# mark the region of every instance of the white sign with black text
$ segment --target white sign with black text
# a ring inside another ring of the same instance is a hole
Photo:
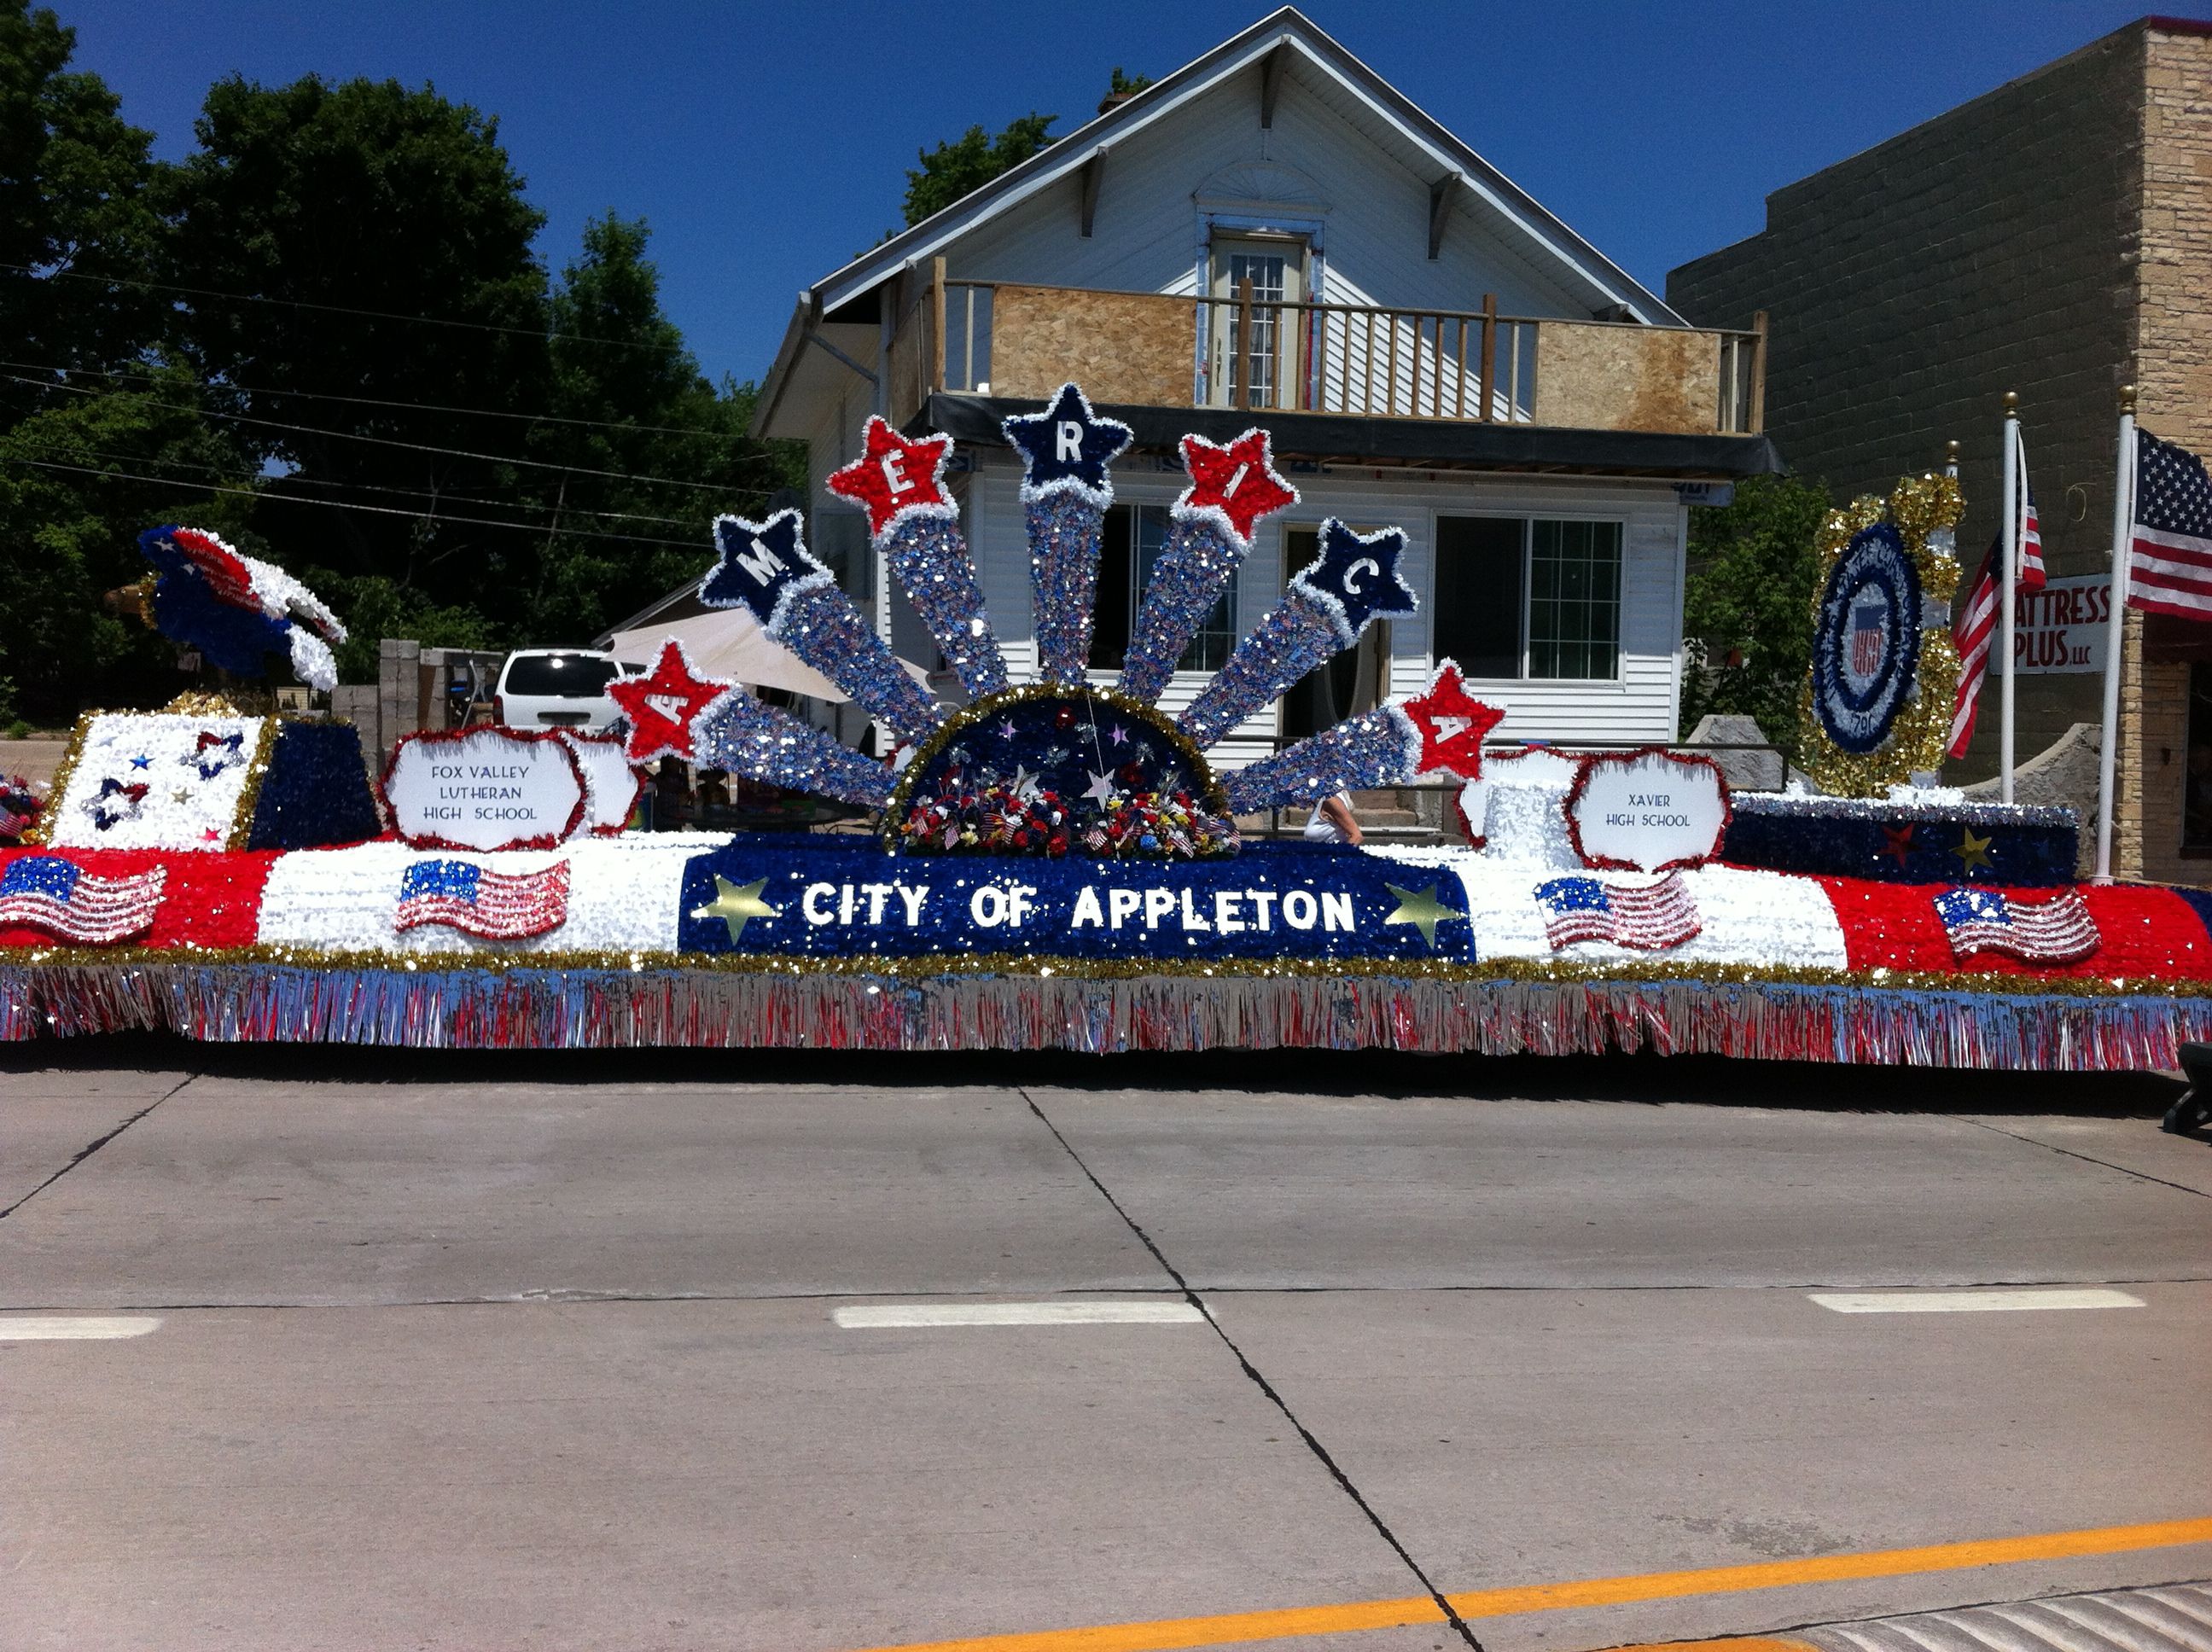
[[[1586,757],[1565,802],[1571,837],[1585,865],[1651,872],[1700,864],[1717,853],[1729,816],[1727,786],[1717,765],[1707,758],[1680,756],[1661,750]]]

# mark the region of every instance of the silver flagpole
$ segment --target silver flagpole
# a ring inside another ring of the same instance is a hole
[[[2000,660],[2000,744],[2001,801],[2009,806],[2014,800],[2014,619],[2018,553],[2017,525],[2019,487],[2017,451],[2019,431],[2017,392],[2007,392],[2004,398],[2005,415],[2002,443],[2003,473],[2001,510],[2002,574],[1999,648]]]
[[[2106,632],[2099,774],[2099,796],[2094,881],[2103,884],[2112,881],[2112,853],[2125,608],[2130,573],[2129,554],[2133,526],[2136,448],[2136,386],[2127,384],[2120,391],[2111,585]]]

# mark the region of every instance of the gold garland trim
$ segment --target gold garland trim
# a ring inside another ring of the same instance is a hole
[[[2032,977],[2008,974],[1723,965],[1660,961],[1593,963],[1508,958],[1480,963],[1444,958],[1258,959],[1245,961],[1091,959],[1034,954],[933,955],[927,957],[678,953],[656,951],[584,950],[524,953],[461,952],[413,954],[380,949],[332,951],[263,943],[242,948],[91,946],[0,949],[0,966],[131,968],[261,964],[314,969],[373,969],[403,974],[582,970],[628,973],[724,973],[920,980],[988,976],[1121,980],[1145,977],[1238,979],[1387,977],[1486,984],[1776,986],[1954,993],[2024,999],[2142,997],[2212,999],[2212,980],[2064,976]]]
[[[1016,686],[987,695],[951,714],[920,746],[914,758],[898,775],[878,830],[887,847],[896,846],[898,823],[908,812],[913,787],[924,769],[955,739],[1006,708],[1048,699],[1077,699],[1088,695],[1144,724],[1167,740],[1197,779],[1202,800],[1210,812],[1224,815],[1229,812],[1225,793],[1200,748],[1158,708],[1109,688],[1091,686],[1072,687],[1042,683]]]

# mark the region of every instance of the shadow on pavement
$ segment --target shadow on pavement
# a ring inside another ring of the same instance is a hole
[[[2185,1088],[2179,1075],[2151,1072],[2056,1073],[1840,1066],[1652,1054],[1490,1057],[1293,1049],[1080,1056],[1060,1052],[985,1053],[699,1050],[434,1051],[330,1045],[210,1045],[147,1033],[0,1045],[0,1072],[159,1069],[271,1081],[465,1084],[822,1084],[895,1090],[919,1086],[1044,1087],[1085,1090],[1236,1091],[1326,1097],[1521,1099],[1752,1106],[1815,1111],[1916,1112],[2157,1117]]]

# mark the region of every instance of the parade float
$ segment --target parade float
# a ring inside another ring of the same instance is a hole
[[[702,600],[743,609],[896,737],[894,761],[869,758],[664,646],[650,670],[611,685],[628,717],[622,743],[488,728],[404,738],[372,784],[351,728],[187,699],[160,712],[88,714],[27,844],[0,852],[0,1038],[159,1029],[203,1040],[344,1042],[438,1048],[743,1047],[1115,1051],[1301,1047],[1487,1054],[1647,1049],[1819,1060],[2055,1069],[2170,1067],[2181,1041],[2212,1036],[2212,898],[2189,890],[2075,881],[2077,823],[2067,810],[1978,805],[1930,785],[1948,720],[1956,483],[1923,477],[1830,520],[1807,703],[1815,791],[1735,794],[1709,758],[1664,750],[1570,754],[1494,740],[1502,715],[1443,661],[1424,687],[1255,763],[1218,770],[1208,750],[1378,619],[1413,614],[1401,533],[1323,525],[1316,558],[1179,715],[1161,710],[1160,693],[1267,516],[1295,501],[1259,429],[1224,446],[1187,437],[1183,491],[1116,681],[1086,667],[1109,465],[1130,438],[1071,387],[1006,431],[1025,459],[1036,667],[1018,683],[991,624],[943,477],[951,442],[870,424],[864,455],[829,484],[867,510],[873,544],[910,597],[963,689],[951,709],[927,696],[805,544],[801,513],[719,520]],[[323,681],[338,623],[296,582],[189,528],[151,531],[154,621],[244,673],[274,652]],[[623,829],[645,762],[687,761],[866,808],[875,829],[848,834],[657,834]],[[1360,787],[1447,784],[1463,843],[1360,848],[1248,836],[1237,820]]]

